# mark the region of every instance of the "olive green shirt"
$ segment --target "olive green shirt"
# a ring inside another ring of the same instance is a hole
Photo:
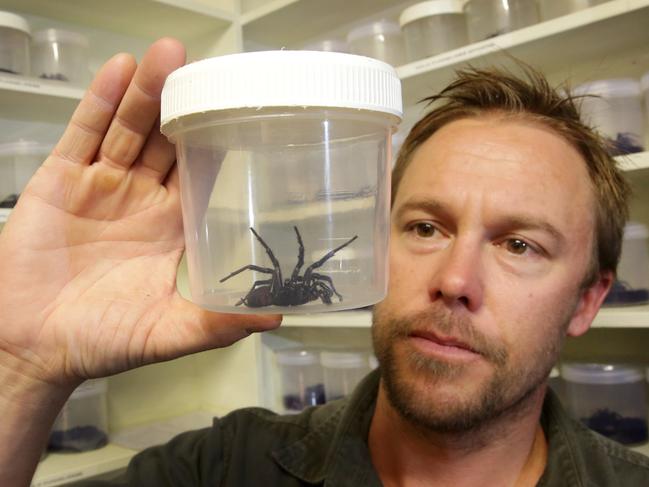
[[[379,373],[375,371],[366,377],[350,398],[308,409],[298,415],[278,415],[265,409],[253,408],[238,410],[221,419],[215,420],[213,427],[180,435],[165,445],[146,450],[134,457],[122,479],[111,483],[86,481],[80,485],[91,487],[110,486],[149,487],[185,486],[236,487],[286,487],[316,485],[330,487],[379,487],[381,483],[372,464],[367,442],[368,434],[377,396]],[[634,487],[649,486],[649,458],[629,450],[616,443],[594,433],[567,416],[556,397],[550,391],[544,403],[541,421],[548,443],[548,464],[538,485],[545,487],[610,487],[617,486]]]

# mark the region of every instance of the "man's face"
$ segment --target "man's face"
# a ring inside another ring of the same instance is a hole
[[[375,308],[373,337],[376,354],[381,364],[384,385],[391,403],[404,417],[437,431],[465,431],[515,406],[543,383],[557,358],[566,333],[576,336],[586,331],[607,289],[584,292],[580,288],[591,260],[594,231],[594,198],[585,164],[578,152],[559,136],[535,123],[509,119],[478,118],[458,120],[443,127],[417,150],[401,182],[391,213],[390,283],[387,298]]]

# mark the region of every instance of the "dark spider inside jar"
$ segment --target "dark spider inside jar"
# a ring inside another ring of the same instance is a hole
[[[331,298],[335,294],[341,302],[344,297],[336,291],[331,277],[313,271],[320,267],[337,252],[350,244],[359,237],[356,235],[341,245],[331,250],[320,259],[307,267],[303,275],[299,275],[304,262],[304,245],[299,231],[295,225],[294,228],[299,246],[297,263],[290,278],[283,279],[280,264],[272,250],[257,232],[250,226],[250,230],[264,248],[273,265],[272,269],[251,264],[241,267],[220,280],[221,283],[244,271],[250,270],[271,275],[270,279],[255,281],[246,295],[237,302],[236,306],[243,304],[249,307],[255,308],[273,305],[280,306],[292,306],[301,305],[319,299],[326,304],[332,304]]]

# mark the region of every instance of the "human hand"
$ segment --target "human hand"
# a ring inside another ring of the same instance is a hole
[[[184,248],[178,177],[174,148],[159,132],[160,93],[167,74],[184,64],[184,46],[172,39],[160,39],[147,52],[138,68],[131,55],[119,54],[104,64],[73,116],[59,143],[26,187],[0,237],[0,362],[19,364],[24,375],[49,384],[76,385],[84,379],[112,374],[145,364],[211,348],[227,346],[253,332],[277,327],[281,317],[228,315],[206,311],[183,299],[176,290],[176,273]]]

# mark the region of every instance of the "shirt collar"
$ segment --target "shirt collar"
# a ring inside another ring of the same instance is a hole
[[[381,486],[380,482],[372,464],[367,444],[369,429],[375,406],[380,376],[376,369],[362,381],[349,398],[334,402],[318,409],[311,416],[309,430],[303,438],[287,446],[273,451],[273,457],[283,468],[298,478],[309,483],[320,483],[325,481],[325,485],[346,485]]]

